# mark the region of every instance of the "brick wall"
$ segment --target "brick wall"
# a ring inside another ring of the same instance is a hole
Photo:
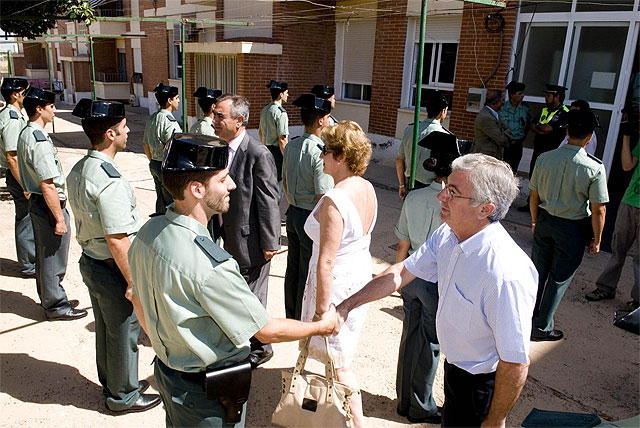
[[[464,6],[455,80],[455,89],[453,97],[453,107],[451,112],[450,129],[460,138],[473,139],[473,123],[477,113],[466,112],[466,100],[469,87],[482,87],[482,81],[478,76],[475,65],[477,56],[477,64],[480,75],[485,79],[492,72],[498,59],[500,48],[500,34],[488,33],[484,26],[484,19],[486,15],[497,10],[492,8],[466,2]],[[510,1],[502,14],[506,22],[503,32],[502,56],[497,72],[493,78],[486,83],[487,89],[499,89],[504,90],[506,84],[505,80],[510,62],[511,47],[514,35],[517,9],[509,6],[517,5],[516,1]],[[475,17],[476,28],[474,31],[473,17]],[[474,39],[476,46],[476,54],[474,54]]]
[[[73,62],[74,88],[76,92],[91,92],[92,90],[91,80],[90,62]]]
[[[117,64],[117,52],[115,39],[94,39],[94,44],[93,48],[94,52],[95,70],[96,73],[115,73],[118,71]]]
[[[396,112],[401,103],[402,80],[407,23],[407,17],[404,13],[388,16],[388,12],[379,12],[379,15],[385,15],[377,19],[374,57],[372,75],[372,88],[368,131],[384,135],[394,135],[396,128]],[[407,0],[394,0],[388,1],[378,0],[378,9],[406,10]]]
[[[197,110],[200,109],[195,98],[191,95],[196,91],[195,82],[195,55],[191,53],[187,53],[185,60],[185,75],[186,79],[185,84],[185,98],[187,101],[187,115],[195,117],[197,114]]]
[[[11,57],[14,76],[25,76],[26,72],[25,70],[26,64],[25,57],[21,56],[19,57],[13,56]]]
[[[141,22],[141,29],[147,36],[141,39],[142,64],[143,68],[143,84],[145,97],[149,91],[152,91],[159,82],[168,83],[169,70],[168,41],[166,26],[165,22]],[[139,2],[141,15],[145,9],[153,9],[154,6],[151,0],[142,0]],[[164,6],[165,1],[159,0],[156,4],[158,8]]]
[[[47,69],[46,50],[39,44],[33,44],[29,43],[23,45],[24,49],[25,66],[30,64],[33,65],[33,68],[40,69]]]

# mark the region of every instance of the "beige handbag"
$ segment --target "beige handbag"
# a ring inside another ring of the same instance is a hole
[[[307,338],[300,353],[293,374],[282,370],[282,396],[272,416],[271,424],[279,426],[296,428],[301,427],[351,427],[350,399],[353,394],[359,394],[360,390],[355,390],[348,386],[336,381],[335,367],[332,359],[329,354],[328,340],[325,336],[324,340],[327,351],[327,359],[325,363],[326,378],[320,375],[308,373],[303,374],[309,351],[310,338]]]

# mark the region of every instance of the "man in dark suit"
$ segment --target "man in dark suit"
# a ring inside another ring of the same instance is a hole
[[[266,308],[270,261],[280,247],[280,215],[278,205],[279,194],[276,168],[273,156],[261,142],[249,136],[245,129],[249,119],[249,102],[245,97],[227,94],[219,98],[214,111],[214,125],[218,136],[229,144],[229,174],[237,185],[236,190],[230,195],[230,207],[227,213],[222,216],[222,236],[224,240],[224,249],[232,255],[239,265],[241,274],[247,282],[251,290]],[[251,359],[254,367],[269,360],[273,354],[271,346],[252,338],[251,343]]]
[[[492,156],[500,160],[504,159],[504,150],[508,147],[510,142],[511,132],[509,128],[505,126],[499,118],[498,113],[504,103],[504,99],[502,91],[496,90],[488,90],[485,106],[478,114],[474,122],[474,142],[473,153],[481,153]]]

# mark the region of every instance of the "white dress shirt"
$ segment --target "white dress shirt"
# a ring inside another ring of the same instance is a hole
[[[230,169],[233,161],[233,159],[238,148],[245,136],[247,130],[243,130],[238,136],[233,139],[228,143],[229,147],[229,157],[228,164],[227,168]]]
[[[531,260],[513,240],[499,222],[495,222],[461,243],[448,225],[444,224],[435,231],[431,238],[412,255],[404,261],[405,268],[414,275],[428,281],[438,283],[439,299],[436,321],[437,332],[442,352],[446,355],[447,361],[472,374],[489,373],[496,370],[499,359],[515,363],[526,363],[528,359],[533,310],[537,292],[538,274]]]

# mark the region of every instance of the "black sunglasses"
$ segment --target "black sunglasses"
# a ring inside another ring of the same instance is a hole
[[[334,153],[335,152],[331,150],[326,147],[326,145],[322,144],[318,144],[317,146],[320,150],[322,154],[322,155],[326,155],[332,153]]]

